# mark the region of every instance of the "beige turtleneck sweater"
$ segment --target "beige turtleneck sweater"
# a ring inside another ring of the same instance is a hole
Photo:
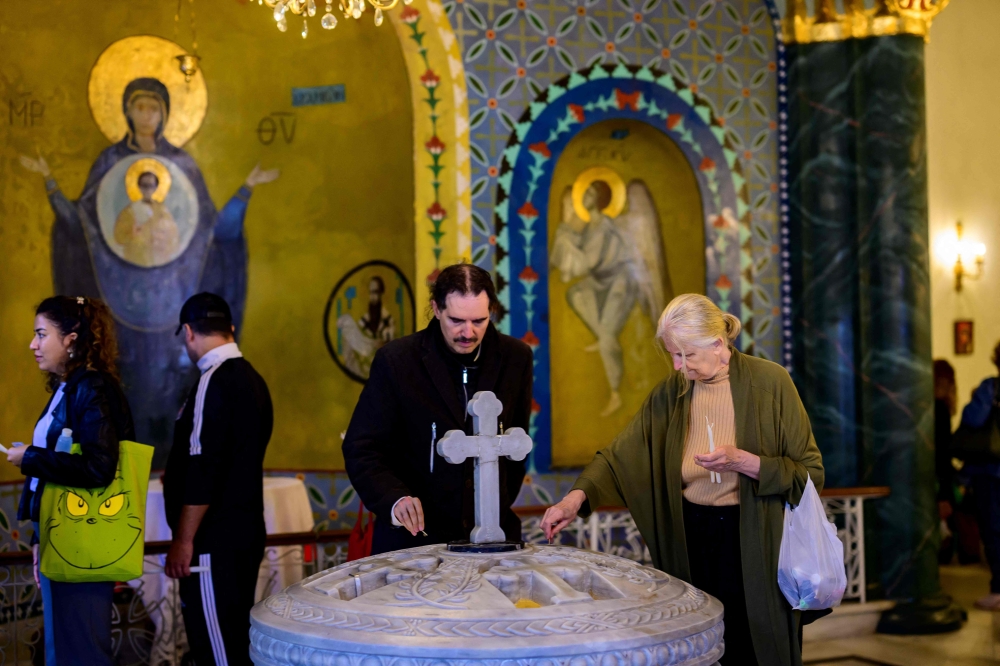
[[[711,483],[709,471],[695,463],[694,455],[709,453],[709,441],[706,421],[712,425],[715,447],[736,446],[734,409],[729,378],[729,366],[725,365],[712,379],[693,381],[690,413],[681,469],[683,497],[694,504],[713,506],[730,506],[739,504],[739,476],[737,472],[721,472],[722,483]]]

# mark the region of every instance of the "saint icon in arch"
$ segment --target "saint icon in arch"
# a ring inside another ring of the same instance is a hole
[[[594,167],[581,172],[571,188],[566,188],[562,197],[562,221],[557,229],[550,257],[550,264],[558,270],[563,282],[577,281],[567,290],[566,298],[570,307],[597,339],[584,350],[600,354],[611,396],[600,416],[610,416],[623,405],[619,392],[624,370],[623,352],[619,337],[634,308],[639,306],[655,330],[658,318],[672,294],[656,208],[646,185],[640,180],[634,180],[627,187],[618,173],[607,167]]]
[[[65,197],[43,157],[21,156],[23,166],[44,176],[48,197],[56,217],[52,230],[52,266],[55,293],[102,298],[111,308],[117,323],[123,384],[133,411],[139,440],[156,446],[153,468],[165,463],[174,419],[196,372],[174,332],[180,307],[188,297],[203,290],[219,294],[230,303],[238,333],[246,300],[247,256],[243,225],[253,187],[277,179],[278,171],[255,168],[221,210],[215,208],[199,166],[181,146],[197,132],[208,108],[205,81],[200,71],[187,83],[174,58],[185,50],[166,39],[139,35],[116,41],[101,54],[91,72],[88,90],[92,116],[111,144],[95,159],[78,200]]]

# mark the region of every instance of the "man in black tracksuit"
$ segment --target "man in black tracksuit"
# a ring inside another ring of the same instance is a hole
[[[472,420],[465,408],[476,391],[493,391],[503,405],[502,428],[521,427],[528,431],[532,397],[532,351],[525,343],[497,332],[489,317],[499,307],[490,273],[465,263],[443,269],[432,290],[432,307],[436,316],[424,330],[388,343],[377,352],[342,445],[347,472],[364,505],[376,515],[373,539],[373,554],[421,545],[467,539],[475,524],[474,511],[473,459],[459,465],[449,464],[433,450],[435,440],[454,428],[472,435]],[[525,471],[524,463],[500,458],[501,525],[508,540],[521,540],[521,524],[511,507],[521,488]]]
[[[178,333],[183,330],[188,354],[202,373],[198,384],[192,388],[175,424],[174,439],[164,477],[164,501],[173,539],[166,563],[166,574],[180,579],[180,596],[190,651],[197,666],[249,664],[249,615],[253,602],[266,536],[263,512],[263,459],[273,426],[272,404],[266,383],[243,356],[234,340],[231,313],[224,299],[206,292],[192,297],[182,308]],[[193,565],[202,569],[191,576]]]

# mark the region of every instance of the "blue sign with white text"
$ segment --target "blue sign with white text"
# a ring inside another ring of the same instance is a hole
[[[292,88],[292,103],[293,107],[342,103],[346,101],[345,88],[343,84],[336,84],[336,85],[302,88]]]

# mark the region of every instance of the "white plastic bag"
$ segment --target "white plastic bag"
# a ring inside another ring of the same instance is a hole
[[[822,503],[810,477],[798,506],[794,508],[785,503],[784,530],[780,548],[778,568],[778,585],[788,602],[797,610],[817,610],[831,608],[840,604],[847,585],[844,558],[844,545],[837,536],[835,526],[827,519]]]

